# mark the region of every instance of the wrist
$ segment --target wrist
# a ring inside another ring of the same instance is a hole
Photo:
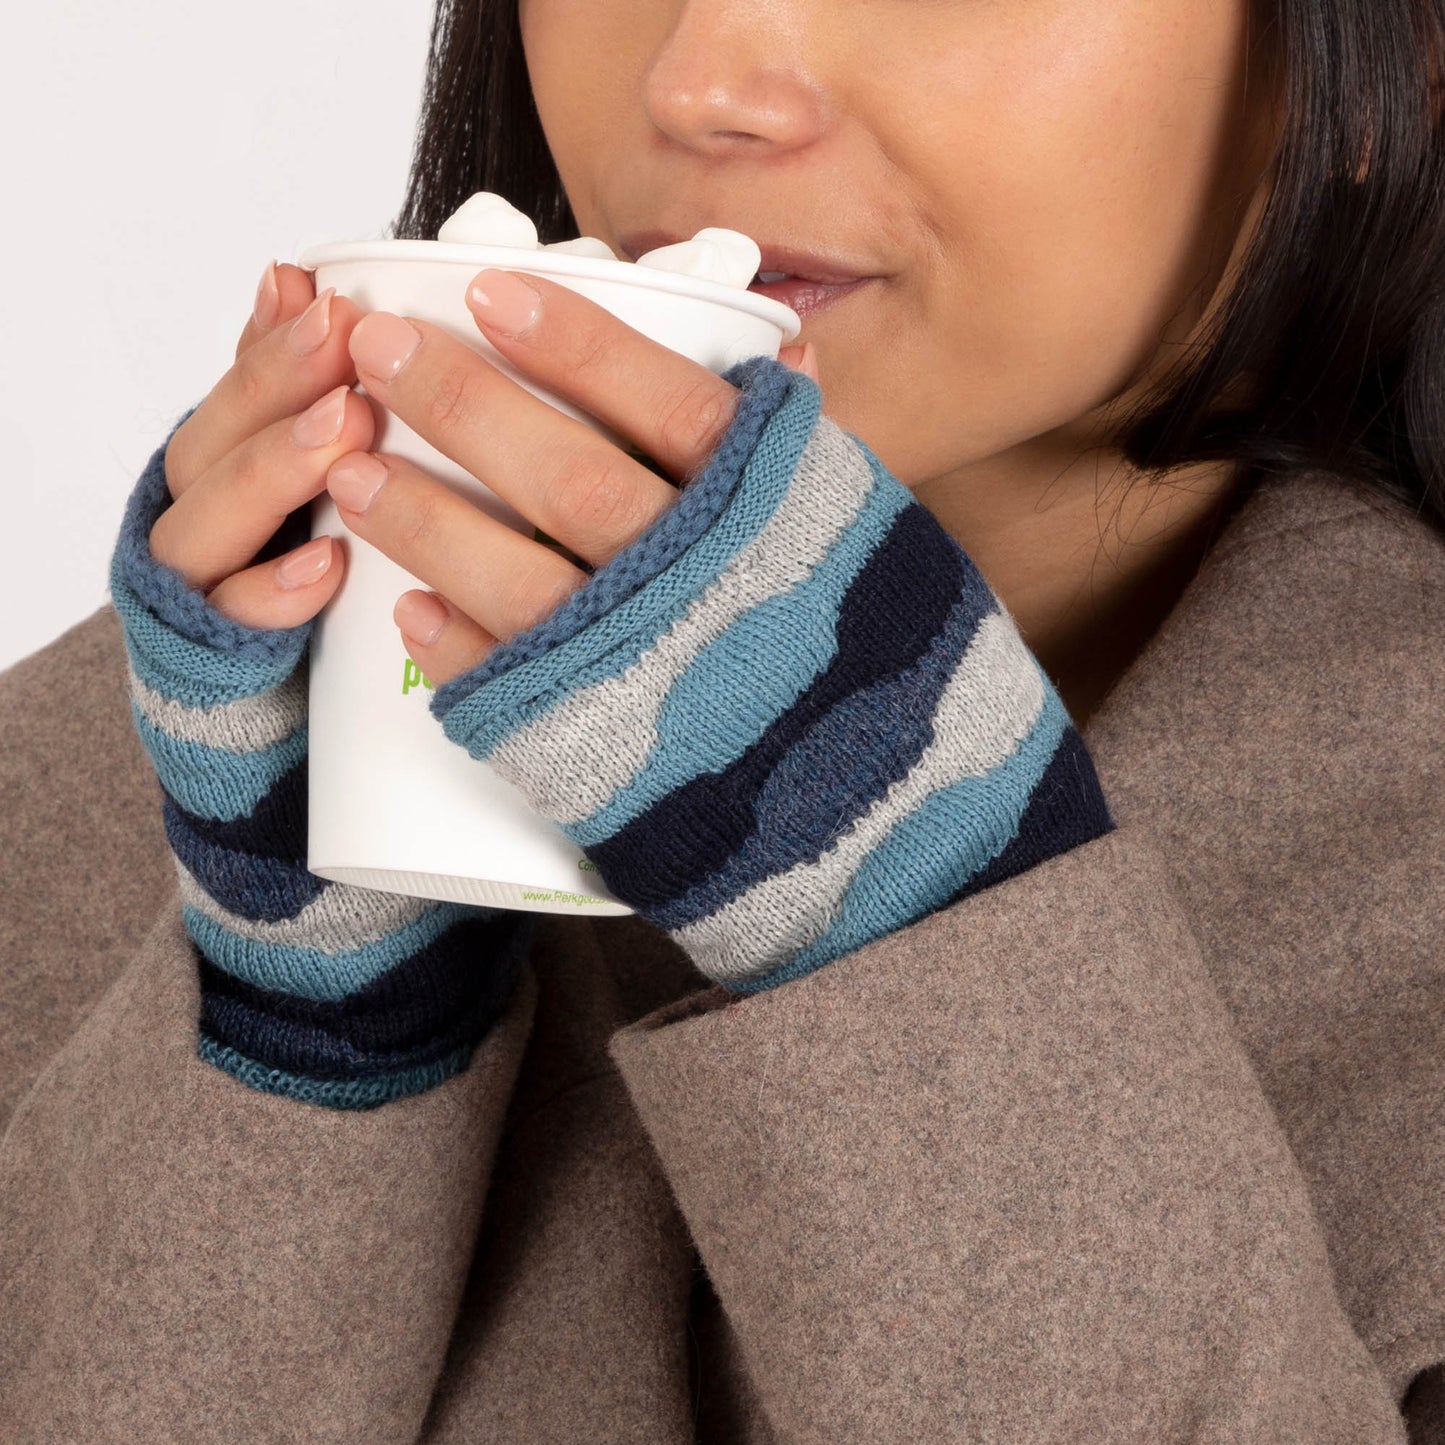
[[[744,993],[795,977],[923,916],[967,890],[1112,828],[1096,777],[1059,697],[970,558],[864,444],[821,415],[816,385],[775,365],[745,365],[742,381],[779,383],[746,391],[738,415],[755,423],[751,446],[733,453],[725,504],[686,551],[607,611],[579,596],[576,611],[595,620],[543,647],[531,636],[432,702],[450,737],[492,765],[586,852],[613,893],[673,936],[707,977]]]

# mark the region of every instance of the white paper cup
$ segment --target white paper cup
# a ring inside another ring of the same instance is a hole
[[[559,828],[531,811],[520,792],[449,739],[428,709],[433,687],[408,656],[391,614],[400,593],[427,585],[346,529],[328,493],[312,504],[312,535],[344,538],[349,563],[341,588],[317,617],[309,657],[308,870],[330,880],[420,897],[522,910],[616,916],[633,912],[607,891],[594,867]],[[381,310],[427,320],[471,347],[528,391],[628,450],[628,441],[516,371],[482,335],[463,299],[471,279],[486,266],[536,274],[580,292],[646,335],[719,374],[751,355],[773,356],[801,330],[797,315],[781,303],[732,287],[629,263],[532,250],[420,241],[357,242],[307,247],[296,264],[315,273],[316,292],[333,286],[365,311]],[[380,408],[373,449],[404,457],[505,524],[532,536],[533,525],[390,413]]]

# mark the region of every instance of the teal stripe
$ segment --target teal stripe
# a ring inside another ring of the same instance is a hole
[[[935,792],[902,821],[867,856],[842,899],[834,926],[765,980],[729,981],[729,988],[748,993],[796,978],[923,918],[942,907],[1012,842],[1033,793],[1055,754],[1071,720],[1054,687],[1046,686],[1044,704],[1032,730],[1011,757],[982,777],[970,777]]]
[[[475,1046],[469,1042],[434,1062],[354,1080],[320,1080],[258,1063],[204,1034],[200,1034],[197,1056],[254,1089],[335,1109],[368,1109],[398,1098],[423,1093],[465,1069]]]
[[[189,640],[163,624],[117,575],[111,586],[113,604],[125,625],[125,640],[136,675],[149,687],[164,697],[201,709],[257,695],[275,688],[295,670],[307,642],[303,636],[294,650],[276,660],[241,658]]]
[[[180,740],[153,726],[132,700],[132,716],[141,741],[165,790],[186,810],[207,820],[230,821],[249,815],[284,774],[307,757],[308,728],[304,723],[281,741],[256,751],[240,753]]]
[[[666,695],[657,720],[658,742],[639,771],[590,817],[563,829],[583,849],[608,839],[673,791],[705,773],[720,772],[738,759],[780,718],[836,659],[838,614],[851,585],[913,497],[873,464],[874,486],[854,521],[812,573],[789,592],[771,596],[742,615],[697,655]]]
[[[469,905],[440,904],[387,936],[337,953],[249,938],[233,932],[190,905],[183,905],[183,918],[190,937],[210,961],[238,978],[268,989],[317,1000],[337,1001],[357,992],[433,942],[468,913]]]
[[[820,413],[820,395],[816,387],[794,388],[792,399],[766,425],[748,465],[746,484],[720,519],[674,563],[607,614],[540,657],[514,667],[459,702],[443,721],[445,734],[477,760],[485,760],[502,740],[579,688],[621,673],[644,653],[724,570],[739,551],[761,531],[788,493],[798,461]]]

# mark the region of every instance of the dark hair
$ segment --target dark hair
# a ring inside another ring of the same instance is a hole
[[[1283,107],[1266,202],[1234,285],[1190,355],[1161,378],[1111,435],[1127,462],[1144,472],[1165,472],[1197,462],[1234,461],[1244,477],[1314,468],[1348,476],[1398,499],[1445,532],[1445,126],[1440,109],[1445,48],[1445,0],[1253,0],[1251,51]],[[547,146],[531,93],[514,0],[437,0],[417,139],[404,203],[388,233],[395,238],[434,238],[442,221],[477,189],[498,192],[535,219],[543,243],[577,236],[577,227]]]

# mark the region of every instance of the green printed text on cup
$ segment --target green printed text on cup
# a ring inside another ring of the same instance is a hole
[[[408,656],[404,659],[402,685],[401,691],[403,695],[407,695],[410,691],[419,686],[428,689],[434,689],[434,684],[424,675],[416,662]]]

